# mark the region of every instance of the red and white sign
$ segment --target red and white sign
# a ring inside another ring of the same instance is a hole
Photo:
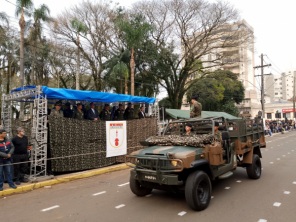
[[[294,108],[291,108],[287,109],[282,109],[282,113],[293,113],[293,109]],[[295,112],[296,112],[296,108],[294,111]]]
[[[106,153],[106,157],[111,157],[115,156],[126,155],[127,153],[127,142],[126,125],[126,121],[106,121],[106,146],[107,148]]]

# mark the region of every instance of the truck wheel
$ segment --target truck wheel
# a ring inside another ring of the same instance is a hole
[[[212,189],[211,182],[208,176],[205,172],[201,171],[199,171],[191,173],[187,179],[185,187],[185,196],[187,204],[194,210],[199,211],[206,209],[210,202]]]
[[[253,157],[252,164],[248,165],[246,168],[247,174],[249,178],[254,179],[259,179],[261,175],[261,162],[260,157],[256,154],[254,154]]]
[[[138,196],[142,197],[147,195],[151,193],[152,189],[150,188],[143,187],[139,182],[140,181],[133,179],[131,176],[130,178],[130,188],[133,193]]]

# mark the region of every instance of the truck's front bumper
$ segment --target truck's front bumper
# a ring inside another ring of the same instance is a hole
[[[182,185],[183,183],[183,181],[179,181],[178,179],[178,175],[176,174],[163,174],[160,172],[148,170],[139,169],[135,168],[136,169],[131,170],[131,178],[132,178],[141,182],[141,181],[145,181],[158,184],[161,185]]]

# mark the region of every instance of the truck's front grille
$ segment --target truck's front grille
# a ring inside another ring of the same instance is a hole
[[[136,157],[127,157],[126,161],[131,163],[135,165],[136,168],[143,169],[151,170],[156,171],[171,171],[173,172],[180,171],[183,169],[183,165],[181,160],[176,159],[163,159],[155,157],[155,158],[150,157],[148,158],[140,157],[142,158]],[[172,161],[176,161],[176,165],[174,166],[172,165]]]

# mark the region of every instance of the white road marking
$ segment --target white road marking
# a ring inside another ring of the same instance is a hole
[[[277,158],[277,160],[280,160],[280,158]]]
[[[54,206],[40,210],[43,212],[44,212],[57,208],[61,207],[58,205],[56,205]]]
[[[186,214],[188,212],[183,211],[177,214],[180,216],[182,216]]]
[[[290,153],[291,152],[286,153],[289,155]]]
[[[130,183],[128,182],[123,184],[118,185],[119,187],[128,185]]]
[[[258,222],[267,222],[267,220],[265,219],[259,219]]]
[[[270,164],[273,164],[275,162],[270,162]]]
[[[126,205],[122,204],[117,206],[114,208],[119,209],[125,206]]]
[[[231,188],[229,187],[225,187],[226,190],[227,188],[227,190]]]
[[[296,184],[296,181],[294,181],[293,184]]]
[[[238,183],[239,183],[243,182],[240,180],[235,181]]]
[[[93,196],[101,195],[102,194],[106,193],[106,191],[104,191],[97,193],[93,194]]]
[[[284,191],[284,195],[285,194],[289,195],[290,193],[290,191]]]
[[[287,155],[282,155],[284,157]]]
[[[282,204],[278,202],[275,202],[273,205],[273,206],[278,207]]]

